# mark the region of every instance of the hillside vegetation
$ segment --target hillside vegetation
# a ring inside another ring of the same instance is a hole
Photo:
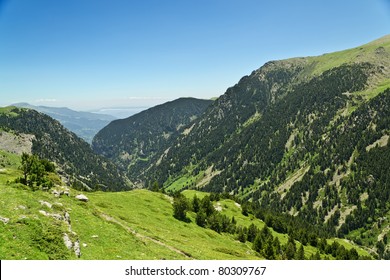
[[[297,58],[269,62],[242,79],[214,102],[185,98],[158,106],[124,120],[115,121],[98,133],[93,142],[94,152],[89,145],[52,118],[33,110],[10,107],[0,109],[0,257],[6,259],[285,259],[390,259],[390,147],[390,35],[357,48],[315,57]]]
[[[76,111],[70,109],[65,107],[56,107],[40,106],[36,106],[26,103],[18,103],[13,106],[24,108],[27,108],[35,110],[39,112],[44,113],[57,120],[66,128],[73,132],[81,138],[85,140],[86,142],[91,143],[93,138],[96,134],[100,130],[116,118],[109,115],[86,112]]]
[[[190,221],[184,222],[173,218],[173,198],[161,193],[140,190],[113,193],[105,192],[84,193],[88,198],[87,202],[75,198],[81,192],[65,186],[56,186],[50,190],[38,189],[34,191],[25,185],[13,181],[22,175],[20,156],[0,151],[2,169],[0,173],[0,194],[2,198],[0,203],[0,259],[7,259],[178,259],[265,259],[264,252],[255,250],[251,241],[240,242],[236,233],[218,233],[212,229],[200,227],[195,222],[196,214],[190,210],[187,214]],[[253,224],[260,229],[264,228],[264,222],[251,215],[246,216],[242,214],[241,206],[229,199],[222,199],[214,202],[214,208],[230,218],[234,217],[238,226],[249,227]],[[362,258],[368,258],[369,254],[365,250],[341,240],[336,241],[346,250],[354,249]],[[281,247],[288,242],[288,235],[278,233],[270,229],[272,236],[280,241]],[[307,244],[304,248],[304,254],[306,258],[314,257],[319,250]],[[184,195],[191,199],[195,196],[202,198],[209,195],[206,193],[187,191]],[[333,259],[332,253],[321,253],[317,257]],[[326,242],[331,246],[335,240],[330,239]],[[295,241],[297,248],[301,245]],[[57,176],[55,172],[49,176]]]
[[[390,127],[390,35],[378,40],[356,48],[315,57],[297,58],[269,62],[249,75],[244,77],[219,98],[195,121],[185,128],[186,133],[180,134],[175,140],[142,161],[129,161],[129,174],[137,174],[137,179],[142,186],[151,188],[157,185],[169,191],[188,189],[198,189],[209,192],[230,193],[251,202],[253,208],[277,215],[281,213],[292,216],[317,226],[319,230],[335,236],[349,238],[357,243],[370,247],[385,259],[390,256],[390,247],[386,240],[389,227],[390,166],[388,158]]]
[[[19,108],[15,107],[7,107],[0,110],[0,138],[4,139],[3,135],[7,135],[10,140],[7,145],[0,144],[4,150],[19,153],[23,152],[32,153],[42,158],[48,159],[56,164],[62,177],[67,183],[75,188],[87,190],[109,190],[114,191],[130,189],[131,185],[126,176],[121,173],[113,163],[101,156],[96,155],[92,150],[88,143],[66,129],[57,121],[46,115],[30,109]],[[22,152],[18,147],[27,147]]]
[[[214,102],[211,100],[204,100],[192,98],[181,98],[176,100],[159,105],[144,111],[125,119],[117,120],[112,122],[104,128],[94,137],[92,145],[94,151],[112,160],[122,169],[126,171],[133,182],[137,182],[139,173],[146,163],[160,151],[165,151],[177,137],[190,131],[190,127],[184,130],[185,126],[189,126]]]

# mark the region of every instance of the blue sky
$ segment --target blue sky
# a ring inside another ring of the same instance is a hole
[[[103,107],[150,106],[184,96],[209,98],[221,95],[241,78],[271,60],[300,56],[316,55],[358,46],[390,33],[390,0],[341,0],[313,1],[211,0],[144,0],[140,1],[110,0],[0,0],[0,106],[25,101],[36,105],[67,106],[74,109],[85,110]]]

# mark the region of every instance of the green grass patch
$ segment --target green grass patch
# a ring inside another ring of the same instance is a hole
[[[14,106],[9,106],[7,107],[1,107],[0,110],[0,114],[1,114],[11,117],[17,117],[18,115],[19,114],[13,111],[17,108]]]

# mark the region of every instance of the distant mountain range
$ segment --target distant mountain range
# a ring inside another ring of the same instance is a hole
[[[27,108],[36,110],[36,111],[44,113],[57,120],[68,129],[89,143],[91,143],[93,138],[98,131],[107,125],[107,124],[116,119],[116,117],[110,115],[79,111],[75,111],[65,107],[58,107],[36,106],[26,103],[18,103],[12,105],[21,108]]]
[[[124,119],[148,109],[149,108],[153,106],[145,107],[140,107],[142,106],[138,107],[112,107],[102,108],[91,111],[90,110],[91,113],[102,114],[113,116],[117,119]]]

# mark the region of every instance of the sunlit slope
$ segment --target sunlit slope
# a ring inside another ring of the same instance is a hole
[[[80,259],[241,259],[261,259],[265,257],[252,250],[252,244],[248,242],[244,243],[237,241],[234,235],[222,234],[197,226],[195,222],[195,213],[188,212],[191,222],[178,221],[173,216],[172,198],[165,195],[144,190],[137,190],[128,192],[112,193],[99,192],[86,194],[88,202],[79,201],[74,197],[80,192],[68,188],[70,196],[62,195],[57,197],[50,191],[31,191],[22,185],[9,182],[22,174],[17,168],[19,161],[18,156],[2,152],[1,155],[7,159],[5,166],[0,173],[0,215],[7,222],[0,222],[0,259],[78,259],[74,251],[77,242],[81,252]],[[264,226],[263,222],[251,216],[247,217],[241,214],[240,206],[232,200],[221,200],[213,205],[223,213],[236,219],[238,225],[248,226],[253,223],[260,228]],[[307,257],[316,252],[316,248],[306,245],[305,252]],[[200,197],[208,194],[192,191],[188,191],[184,194],[190,198],[196,194]],[[287,242],[287,236],[272,231],[280,240],[282,244]],[[66,234],[71,241],[73,247],[68,249],[63,242]],[[69,221],[64,218],[68,213]],[[360,253],[367,254],[360,249]],[[58,186],[55,190],[61,190]]]

